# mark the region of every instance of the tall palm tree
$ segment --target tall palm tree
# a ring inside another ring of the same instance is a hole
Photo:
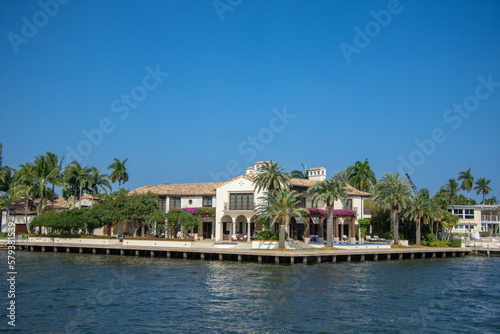
[[[52,183],[57,182],[57,176],[60,172],[59,166],[55,163],[49,155],[40,155],[35,158],[34,166],[34,170],[37,178],[37,182],[39,186],[40,190],[40,206],[38,212],[38,216],[42,213],[45,185],[48,183]]]
[[[322,201],[326,204],[327,210],[327,247],[333,247],[333,216],[332,212],[334,208],[334,204],[336,200],[343,200],[347,197],[347,193],[345,188],[345,184],[334,179],[330,179],[319,182],[315,184],[308,189],[308,192],[311,196],[314,205],[321,201]]]
[[[0,193],[4,193],[0,198],[0,207],[4,206],[6,213],[6,218],[7,222],[9,221],[10,207],[13,202],[18,199],[17,195],[11,191],[13,185],[16,171],[8,166],[0,166]]]
[[[423,217],[427,215],[431,215],[431,206],[429,198],[426,193],[421,191],[411,199],[411,202],[408,208],[405,212],[405,217],[415,221],[416,225],[416,244],[421,246],[421,222]]]
[[[363,162],[357,161],[354,166],[350,167],[350,182],[349,184],[358,189],[363,191],[370,192],[373,184],[374,185],[377,183],[375,175],[371,168],[367,159]]]
[[[471,174],[471,169],[470,167],[467,171],[463,171],[459,173],[458,181],[463,180],[461,185],[461,189],[467,191],[467,198],[469,201],[469,193],[472,189],[474,184],[474,178]]]
[[[62,163],[64,159],[64,156],[59,162],[58,156],[48,151],[46,152],[47,160],[48,162],[50,167],[49,168],[53,170],[53,172],[49,180],[48,181],[52,186],[52,199],[51,197],[52,207],[54,204],[55,186],[62,186],[63,184]]]
[[[100,174],[100,169],[95,168],[97,167],[90,167],[90,172],[91,172],[89,176],[88,183],[89,188],[91,189],[93,193],[92,200],[92,207],[93,205],[94,197],[98,192],[99,188],[100,188],[105,191],[106,195],[107,193],[106,188],[108,188],[110,192],[111,190],[111,186],[109,180],[109,176],[106,174]]]
[[[11,190],[15,193],[22,194],[25,198],[25,223],[29,231],[27,216],[29,205],[31,193],[36,185],[37,178],[35,170],[35,166],[31,163],[26,163],[23,165],[19,165],[20,168],[15,175],[14,181],[15,187]]]
[[[78,199],[81,201],[82,197],[82,192],[88,188],[88,184],[90,176],[90,167],[82,167],[77,161],[73,161],[68,165],[67,165],[64,171],[65,186],[69,189],[70,187],[74,189],[75,194],[77,190],[79,194]],[[81,207],[81,202],[80,203],[80,209]]]
[[[297,207],[300,202],[300,194],[295,191],[289,191],[286,189],[278,189],[273,193],[265,192],[260,202],[256,207],[256,215],[260,218],[268,218],[273,226],[278,220],[280,225],[279,234],[279,248],[281,249],[285,248],[285,229],[290,223],[290,217],[295,216],[302,219],[308,212],[306,209]]]
[[[300,165],[304,168],[303,169],[302,171],[298,170],[293,170],[290,172],[290,176],[293,178],[302,179],[309,179],[308,174],[307,166],[306,166],[303,164]]]
[[[116,158],[114,158],[114,162],[110,164],[107,168],[107,169],[111,169],[113,170],[111,174],[110,175],[111,180],[114,184],[117,180],[119,184],[119,189],[120,189],[123,182],[123,184],[128,181],[129,177],[128,173],[126,171],[125,163],[127,162],[128,158],[127,158],[122,161]]]
[[[0,192],[7,192],[12,184],[15,176],[16,170],[7,166],[0,166]]]
[[[479,178],[475,183],[475,187],[472,189],[477,190],[478,195],[482,193],[483,200],[482,203],[483,205],[485,202],[485,196],[488,195],[491,190],[492,189],[488,186],[491,181],[492,180],[487,180],[483,177],[481,178]]]
[[[290,181],[291,177],[287,169],[284,168],[282,164],[279,166],[279,161],[275,162],[271,161],[266,163],[260,167],[256,171],[255,176],[253,181],[255,190],[259,191],[263,190],[274,194],[275,190],[280,189],[289,189]]]
[[[459,187],[456,179],[452,178],[450,179],[449,179],[447,184],[445,184],[442,188],[442,190],[446,197],[447,197],[450,204],[453,205],[454,201],[459,189]]]
[[[374,199],[378,206],[385,209],[389,209],[391,212],[391,229],[394,235],[394,243],[399,244],[399,212],[407,208],[410,204],[410,200],[411,192],[410,188],[411,186],[405,178],[398,173],[387,173],[380,180],[375,187],[375,194]]]
[[[351,180],[351,170],[352,166],[346,169],[340,170],[332,177],[332,178],[337,181],[348,184],[350,184]]]

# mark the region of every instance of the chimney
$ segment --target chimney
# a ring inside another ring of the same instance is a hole
[[[326,169],[323,167],[320,167],[316,168],[312,168],[308,170],[309,178],[310,180],[317,181],[321,181],[326,180]]]

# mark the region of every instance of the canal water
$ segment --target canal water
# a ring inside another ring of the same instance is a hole
[[[333,333],[337,332],[346,333],[500,333],[500,258],[476,257],[390,261],[283,265],[137,257],[106,255],[51,253],[18,251],[16,285],[16,330],[7,325],[7,298],[4,299],[0,332],[23,333]],[[7,254],[1,250],[2,275],[6,276]],[[8,286],[4,278],[2,295],[7,296]]]

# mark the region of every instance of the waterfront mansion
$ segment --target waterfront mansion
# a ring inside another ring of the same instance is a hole
[[[255,218],[255,207],[264,192],[256,192],[253,181],[256,170],[266,163],[262,161],[246,169],[244,174],[224,182],[177,184],[156,185],[144,186],[132,191],[132,193],[144,193],[151,192],[157,194],[160,199],[160,209],[166,212],[172,209],[211,207],[215,208],[215,217],[200,217],[201,232],[198,227],[190,231],[196,239],[212,239],[216,241],[233,240],[250,241],[252,234],[262,228],[261,223]],[[348,196],[345,201],[336,201],[334,208],[352,210],[356,213],[354,218],[339,218],[340,237],[351,240],[355,238],[351,228],[360,219],[369,217],[364,216],[364,199],[371,196],[371,193],[363,192],[347,184],[346,188]],[[325,167],[308,169],[308,179],[291,178],[291,189],[300,193],[300,207],[326,209],[325,203],[313,203],[307,192],[308,188],[318,182],[326,179],[327,175]],[[326,235],[326,224],[321,217],[308,217],[309,225],[300,219],[292,218],[291,223],[287,230],[289,237],[301,240],[306,237],[317,235],[319,239]],[[119,235],[124,232],[123,226],[118,226],[114,233]]]

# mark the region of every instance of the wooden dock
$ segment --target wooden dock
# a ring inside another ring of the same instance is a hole
[[[476,248],[478,249],[473,249],[472,252],[476,255],[484,256],[491,257],[489,256],[495,257],[499,257],[500,255],[500,249],[488,248]]]
[[[104,245],[83,245],[52,243],[21,243],[16,245],[16,249],[28,251],[55,252],[101,254],[124,256],[138,256],[155,257],[171,259],[184,259],[207,260],[286,264],[303,263],[307,264],[331,262],[371,261],[388,260],[422,259],[433,258],[462,257],[472,253],[472,249],[462,248],[402,248],[380,249],[350,250],[297,250],[283,251],[248,249],[187,248],[172,248],[144,246]]]

